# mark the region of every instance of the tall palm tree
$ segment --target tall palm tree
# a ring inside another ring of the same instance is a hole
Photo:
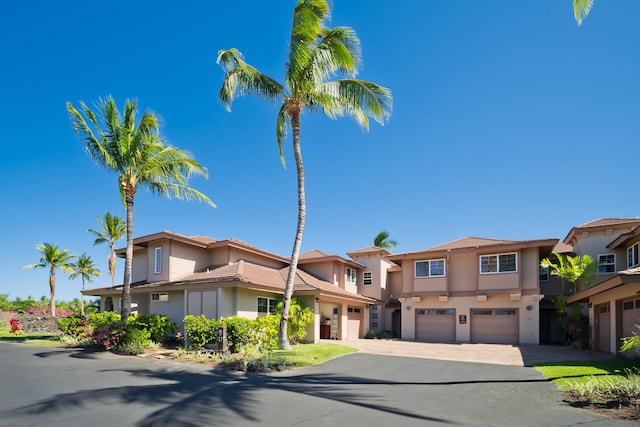
[[[97,164],[118,175],[118,188],[123,202],[126,208],[127,238],[122,299],[122,317],[126,322],[130,313],[130,289],[133,252],[133,207],[136,191],[140,188],[147,188],[155,194],[169,198],[204,201],[210,205],[215,206],[211,200],[202,193],[188,186],[188,179],[194,174],[207,176],[207,169],[194,160],[189,153],[173,146],[166,145],[159,133],[158,120],[153,112],[146,110],[136,124],[137,101],[126,100],[123,115],[120,114],[112,97],[105,99],[101,99],[93,111],[82,101],[79,112],[69,101],[67,105],[73,128],[84,141],[87,151]]]
[[[103,243],[108,243],[110,250],[108,270],[108,274],[112,279],[112,286],[115,286],[116,257],[115,242],[121,239],[125,236],[127,231],[126,222],[117,215],[111,215],[110,212],[105,212],[104,220],[100,215],[97,215],[97,219],[101,227],[101,230],[90,229],[87,231],[95,235],[94,246]]]
[[[300,142],[301,112],[321,112],[332,118],[351,116],[364,130],[368,130],[370,117],[382,124],[387,120],[391,113],[392,103],[391,93],[388,89],[373,83],[355,78],[360,60],[360,42],[355,32],[349,27],[328,28],[324,23],[331,17],[327,0],[298,0],[294,10],[289,49],[289,55],[283,85],[245,62],[242,54],[235,48],[219,51],[217,61],[226,73],[219,95],[224,106],[229,110],[236,95],[254,95],[274,101],[282,99],[276,122],[276,136],[281,160],[284,166],[283,144],[290,127],[292,134],[293,150],[296,163],[298,194],[298,215],[296,231],[285,289],[279,329],[279,346],[284,349],[290,349],[287,333],[288,314],[301,244],[306,214],[304,174]],[[347,78],[330,80],[341,73]]]
[[[72,272],[72,260],[77,256],[69,253],[69,250],[60,250],[56,244],[44,243],[36,245],[36,249],[40,251],[42,255],[39,263],[25,265],[21,269],[36,269],[49,267],[49,282],[51,302],[51,312],[53,317],[56,317],[55,296],[55,276],[57,268],[61,268],[66,272]]]
[[[376,235],[374,239],[374,246],[387,250],[397,247],[397,241],[389,239],[389,232],[385,231],[382,231]]]
[[[594,0],[573,0],[574,16],[579,25],[581,25],[583,18],[587,16],[591,9],[593,5]]]
[[[82,280],[82,291],[84,291],[85,285],[85,280],[91,284],[93,281],[93,277],[101,276],[101,272],[96,267],[97,264],[85,253],[83,253],[76,262],[70,265],[73,271],[70,273],[69,278],[73,280],[77,277],[80,276]],[[84,315],[84,300],[82,292],[81,295],[81,314]]]

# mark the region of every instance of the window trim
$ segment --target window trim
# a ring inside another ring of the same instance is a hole
[[[151,293],[151,302],[155,303],[162,302],[162,303],[169,302],[169,297],[168,292],[153,292],[155,293]],[[154,295],[158,295],[157,299],[154,299]]]
[[[446,277],[446,258],[439,258],[437,259],[415,260],[414,263],[414,278],[418,279],[423,278]],[[417,267],[418,263],[428,263],[428,275],[422,275],[418,276]],[[433,269],[431,264],[435,262],[442,262],[442,274],[432,274]]]
[[[614,274],[616,271],[616,257],[615,253],[607,253],[603,254],[598,254],[597,257],[598,261],[597,268],[597,274]],[[601,257],[609,257],[612,256],[613,258],[613,262],[611,263],[604,263],[601,261]],[[601,271],[601,268],[613,265],[613,270],[611,271]]]
[[[348,267],[346,267],[345,272],[346,279],[346,283],[352,284],[356,284],[357,282],[357,272],[354,268]],[[350,272],[354,272],[351,275]]]
[[[490,274],[516,273],[518,272],[518,252],[508,252],[504,253],[487,254],[479,255],[479,274],[483,275]],[[501,271],[500,266],[501,268],[500,257],[509,255],[515,255],[514,266],[514,270]],[[496,271],[489,271],[483,272],[482,269],[483,267],[482,258],[496,257]]]
[[[542,282],[548,282],[550,279],[550,269],[547,265],[547,267],[539,266],[539,281]],[[547,278],[543,278],[543,274],[545,277]]]
[[[627,248],[627,268],[631,268],[640,265],[640,258],[639,254],[640,250],[640,242],[636,242]]]
[[[276,313],[276,307],[279,301],[277,299],[263,296],[258,296],[256,301],[257,301],[256,311],[259,317],[265,316]],[[266,306],[267,312],[260,311],[260,299],[266,300]]]
[[[373,283],[372,271],[364,271],[363,274],[363,286],[371,286]],[[368,275],[368,279],[367,277]]]
[[[161,245],[160,247],[156,247],[154,250],[154,274],[161,274],[162,272],[162,255],[163,249]]]

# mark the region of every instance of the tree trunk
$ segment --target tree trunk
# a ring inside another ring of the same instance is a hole
[[[85,313],[84,308],[84,296],[82,292],[81,295],[81,314],[83,317]],[[84,280],[84,276],[82,276],[82,290],[83,292],[85,287]]]
[[[130,300],[130,293],[131,273],[133,253],[133,196],[127,195],[125,197],[127,221],[127,242],[125,262],[123,283],[122,300],[121,315],[122,321],[127,321],[130,314],[131,303]]]
[[[53,266],[51,266],[50,271],[49,284],[50,288],[51,306],[51,315],[52,317],[56,317],[55,293],[55,276],[56,268]]]
[[[116,259],[115,246],[113,241],[112,241],[108,244],[110,244],[111,254],[109,260],[109,275],[111,276],[112,280],[112,287],[115,287],[115,279]]]
[[[304,182],[304,170],[301,151],[300,140],[300,110],[291,113],[291,119],[294,153],[297,171],[298,197],[298,214],[297,227],[284,294],[281,315],[279,333],[279,345],[282,350],[289,350],[291,348],[288,338],[287,329],[290,305],[295,279],[304,226],[306,213],[306,208]]]

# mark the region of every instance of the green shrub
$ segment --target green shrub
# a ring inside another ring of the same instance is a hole
[[[375,330],[368,330],[364,337],[366,339],[376,339],[378,338],[377,334]]]
[[[592,400],[604,402],[611,401],[617,401],[623,404],[628,404],[640,399],[640,376],[637,370],[633,370],[626,369],[624,378],[614,377],[601,378],[591,377],[586,383],[573,383],[571,388],[581,395],[587,397]]]
[[[214,319],[207,319],[204,315],[196,316],[190,315],[185,317],[183,321],[184,325],[187,344],[188,348],[193,349],[204,348],[206,344],[214,342],[218,327],[221,323]]]
[[[89,314],[89,322],[94,331],[96,331],[102,328],[107,327],[121,320],[121,316],[119,313],[111,312],[100,312],[96,313]]]
[[[132,354],[141,354],[151,341],[149,331],[143,328],[139,328],[132,324],[127,324],[124,330],[124,335],[121,341],[114,346],[114,350],[118,352]]]
[[[313,310],[305,305],[303,301],[296,298],[292,298],[290,303],[289,312],[289,317],[287,327],[287,334],[290,342],[294,344],[303,340],[306,335],[306,326],[313,321],[314,317]],[[276,312],[282,312],[282,302],[279,302],[276,308]]]
[[[133,324],[137,327],[149,331],[151,340],[158,343],[163,342],[165,336],[174,335],[178,328],[177,324],[172,322],[168,316],[159,314],[141,314],[129,317],[129,322]]]
[[[254,342],[255,334],[253,321],[249,319],[237,316],[232,316],[227,318],[221,319],[221,323],[226,325],[227,329],[227,339],[229,350],[233,353],[244,352],[248,346],[255,346]]]

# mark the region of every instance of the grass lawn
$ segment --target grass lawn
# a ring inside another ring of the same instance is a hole
[[[319,344],[303,344],[292,346],[292,350],[274,350],[270,355],[270,359],[279,358],[286,359],[287,365],[308,366],[324,362],[343,355],[353,353],[359,351],[355,348],[337,344],[321,343]]]
[[[570,361],[539,364],[534,365],[534,368],[543,374],[547,379],[551,379],[558,387],[561,391],[568,391],[574,388],[576,384],[585,384],[590,381],[594,380],[603,382],[608,381],[625,379],[627,376],[625,371],[631,369],[639,369],[640,365],[631,361],[619,360],[600,360],[596,361]]]
[[[6,327],[0,327],[0,341],[8,342],[25,343],[31,345],[53,346],[57,346],[61,345],[56,334],[30,333],[22,333],[17,335],[11,332],[10,328]]]

